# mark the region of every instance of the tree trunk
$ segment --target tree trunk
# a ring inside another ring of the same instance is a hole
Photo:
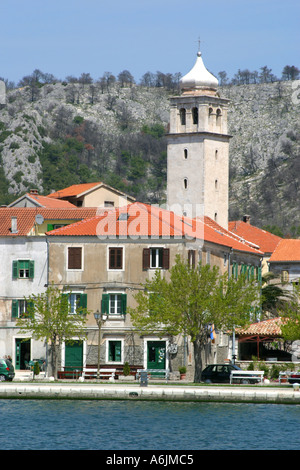
[[[199,334],[193,342],[194,350],[194,362],[195,366],[194,379],[194,383],[198,383],[201,381],[202,363],[202,355],[201,355],[204,348],[205,344],[203,340]]]
[[[50,354],[51,360],[50,364],[51,370],[51,375],[55,378],[53,379],[57,380],[57,368],[58,370],[57,363],[57,347],[55,344],[51,343],[50,348]]]

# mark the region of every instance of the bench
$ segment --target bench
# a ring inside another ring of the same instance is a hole
[[[233,370],[235,371],[231,371],[230,378],[230,384],[232,384],[234,380],[238,380],[239,381],[235,383],[245,383],[243,384],[254,382],[254,383],[259,381],[261,384],[263,381],[264,371],[247,371]]]
[[[99,371],[99,378],[110,378],[115,379],[116,370],[114,367],[113,369],[109,368],[100,368]],[[83,368],[83,372],[82,376],[84,379],[91,378],[97,378],[98,373],[98,369],[92,368]]]
[[[171,372],[167,369],[138,369],[136,375],[136,379],[139,379],[141,374],[141,372],[146,372],[149,380],[151,378],[161,377],[165,378],[167,383],[169,376],[169,372]]]

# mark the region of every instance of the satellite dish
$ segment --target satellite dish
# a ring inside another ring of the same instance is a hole
[[[44,218],[41,214],[37,214],[35,218],[35,222],[39,225],[40,225],[44,222]]]

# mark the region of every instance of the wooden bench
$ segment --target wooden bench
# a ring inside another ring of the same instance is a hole
[[[148,380],[152,378],[158,378],[162,377],[166,379],[166,383],[168,380],[170,371],[167,369],[138,369],[136,374],[136,378],[139,379],[141,374],[141,372],[146,372],[148,377]]]
[[[115,379],[116,369],[114,368],[100,368],[99,371],[99,378],[109,378]],[[84,369],[83,367],[83,372],[82,376],[84,379],[93,378],[97,378],[98,374],[98,370],[97,368],[93,368],[85,367]]]
[[[239,381],[235,383],[245,383],[243,384],[249,383],[253,383],[258,382],[262,383],[263,381],[264,371],[247,371],[233,370],[235,371],[231,371],[230,378],[230,384],[232,384],[235,380]]]

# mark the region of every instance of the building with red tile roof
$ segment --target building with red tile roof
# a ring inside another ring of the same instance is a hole
[[[282,238],[264,230],[254,226],[250,224],[250,221],[246,222],[243,220],[238,221],[233,221],[229,222],[228,228],[230,232],[234,233],[242,239],[255,244],[259,247],[260,250],[264,252],[266,256],[270,255],[274,250]]]
[[[0,237],[10,237],[23,236],[44,235],[47,230],[52,229],[54,226],[70,224],[80,220],[94,216],[97,212],[97,208],[79,208],[70,205],[68,208],[56,208],[34,207],[0,207]]]
[[[275,274],[276,278],[273,282],[281,282],[284,288],[292,290],[293,285],[298,285],[300,281],[300,239],[282,239],[278,244],[274,251],[269,260],[269,268],[271,272]]]
[[[244,215],[243,220],[235,221],[230,221],[228,225],[228,230],[232,233],[239,237],[241,241],[246,241],[254,244],[263,252],[262,269],[262,273],[265,274],[269,271],[268,264],[268,260],[282,238],[278,236],[259,228],[254,226],[250,224],[250,217]]]
[[[72,204],[68,201],[48,197],[39,195],[37,190],[31,190],[30,193],[27,193],[11,203],[7,207],[33,207],[56,208],[75,208],[74,204]]]
[[[76,206],[81,207],[119,207],[135,201],[136,199],[102,182],[93,182],[91,183],[76,184],[51,193],[46,197],[68,201]]]

